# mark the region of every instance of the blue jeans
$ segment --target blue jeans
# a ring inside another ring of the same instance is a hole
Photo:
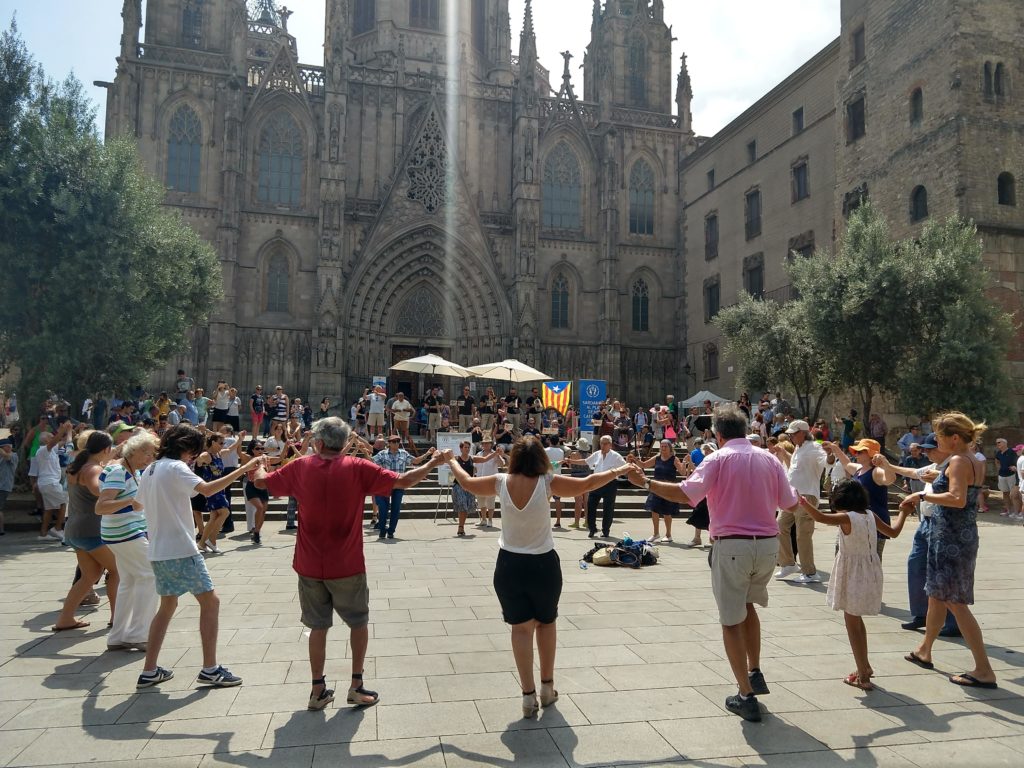
[[[924,590],[926,577],[928,541],[931,525],[931,517],[922,517],[913,539],[912,546],[907,563],[909,603],[909,608],[913,617],[917,619],[923,619],[927,616],[928,604],[928,598]],[[953,613],[948,611],[944,625],[945,629],[954,630],[958,629]]]
[[[286,527],[293,527],[296,525],[298,506],[297,499],[294,497],[288,497],[288,500],[286,512]]]
[[[386,533],[394,535],[400,514],[401,504],[404,494],[404,489],[397,489],[392,492],[391,497],[383,496],[374,496],[378,509],[379,520],[378,527],[381,537]]]

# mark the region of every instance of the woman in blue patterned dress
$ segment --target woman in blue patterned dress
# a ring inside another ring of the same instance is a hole
[[[950,456],[940,468],[940,475],[932,484],[932,491],[911,494],[900,505],[910,507],[924,501],[934,504],[928,548],[925,590],[929,600],[925,636],[918,648],[905,659],[930,670],[933,666],[932,646],[945,620],[947,609],[953,613],[974,659],[974,670],[949,677],[951,683],[967,687],[996,688],[995,675],[986,652],[981,630],[969,607],[974,601],[974,575],[979,543],[976,517],[979,495],[985,481],[985,465],[975,458],[970,446],[986,429],[985,424],[976,424],[961,412],[949,412],[936,417],[933,426],[939,449]]]

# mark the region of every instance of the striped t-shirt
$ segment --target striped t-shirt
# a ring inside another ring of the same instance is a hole
[[[112,514],[101,516],[101,537],[105,544],[126,542],[147,535],[147,526],[144,512],[134,510],[130,502],[135,496],[138,490],[138,483],[141,471],[130,475],[123,465],[111,465],[104,468],[100,476],[100,490],[116,490],[116,499],[127,501],[126,506]]]

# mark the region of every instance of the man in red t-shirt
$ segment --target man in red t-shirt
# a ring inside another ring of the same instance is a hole
[[[315,421],[312,435],[315,454],[294,460],[269,475],[262,464],[252,480],[257,488],[265,488],[274,496],[296,497],[302,513],[292,565],[299,578],[298,592],[303,624],[310,629],[309,654],[313,686],[308,709],[321,710],[334,699],[334,691],[327,688],[324,676],[327,636],[335,611],[349,627],[353,674],[347,700],[350,705],[367,706],[377,703],[379,695],[362,687],[363,665],[368,644],[369,596],[363,550],[362,521],[366,495],[390,496],[393,489],[408,489],[425,479],[433,468],[443,461],[440,455],[419,467],[399,475],[364,459],[342,455],[350,438],[350,427],[336,416]]]

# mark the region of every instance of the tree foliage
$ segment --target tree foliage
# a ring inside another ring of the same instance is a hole
[[[754,392],[783,390],[795,394],[799,413],[816,421],[823,400],[829,391],[832,377],[827,358],[815,344],[809,333],[805,319],[806,312],[802,298],[786,304],[756,300],[744,294],[737,304],[722,310],[715,319],[724,336],[726,349],[733,359],[739,361],[739,379],[743,386]]]
[[[13,25],[0,39],[0,226],[0,261],[4,266],[7,300],[0,303],[0,365],[17,365],[21,372],[20,393],[22,402],[32,407],[49,387],[73,396],[97,390],[125,389],[139,382],[182,348],[188,327],[205,321],[221,295],[221,273],[214,250],[176,216],[162,207],[163,188],[142,170],[134,143],[124,139],[103,144],[94,127],[95,114],[78,81],[70,77],[59,85],[47,80],[33,62]]]
[[[997,418],[1006,413],[1007,372],[1005,367],[1011,324],[1009,316],[1000,310],[985,292],[992,278],[982,259],[982,249],[974,226],[957,218],[928,222],[917,240],[893,241],[886,222],[871,206],[865,205],[852,214],[836,255],[819,252],[792,265],[790,273],[794,286],[805,299],[807,331],[831,365],[837,385],[857,393],[866,419],[875,395],[890,394],[905,412],[922,415],[949,408],[965,409],[976,417]]]

